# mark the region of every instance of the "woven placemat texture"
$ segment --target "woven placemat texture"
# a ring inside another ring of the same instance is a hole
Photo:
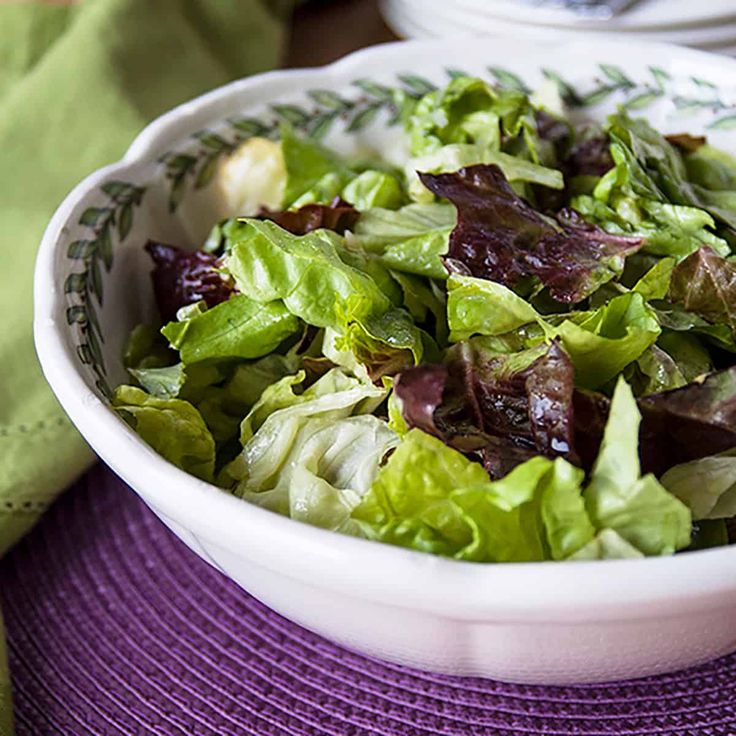
[[[158,734],[162,736],[317,736],[439,736],[537,736],[636,736],[651,735],[723,736],[736,734],[736,655],[684,672],[626,683],[576,687],[543,687],[512,685],[472,678],[456,678],[415,671],[353,654],[285,620],[238,588],[182,545],[128,489],[107,470],[98,466],[58,502],[39,526],[0,566],[0,593],[5,612],[19,736],[54,734],[69,736]]]

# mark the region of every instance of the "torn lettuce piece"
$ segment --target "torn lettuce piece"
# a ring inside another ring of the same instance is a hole
[[[329,204],[342,190],[354,174],[345,160],[337,154],[316,141],[298,136],[290,125],[283,124],[280,131],[281,149],[286,175],[286,181],[282,205],[283,209],[296,208],[309,204]]]
[[[292,352],[285,355],[274,353],[252,362],[237,364],[225,386],[226,391],[233,401],[249,408],[256,404],[267,388],[286,376],[293,375],[298,372],[301,362],[300,357]]]
[[[379,473],[375,481],[361,502],[353,511],[351,517],[358,525],[364,535],[370,538],[423,551],[452,556],[457,554],[472,542],[472,530],[449,498],[454,490],[488,483],[488,476],[481,466],[470,461],[438,440],[417,429],[409,431]]]
[[[661,331],[655,314],[638,293],[631,292],[614,298],[607,304],[589,314],[581,313],[572,313],[558,324],[544,330],[550,335],[559,336],[575,367],[577,384],[584,388],[594,389],[599,388],[616,376],[628,365],[639,357],[655,342]]]
[[[564,559],[592,540],[594,530],[585,510],[581,494],[581,483],[585,474],[561,458],[554,461],[537,456],[518,466],[505,477],[482,487],[456,490],[451,494],[452,502],[462,510],[463,517],[473,531],[473,541],[456,556],[466,560],[505,562],[538,561],[546,559]]]
[[[204,480],[211,481],[213,477],[215,458],[215,442],[200,413],[188,402],[178,399],[164,399],[151,396],[141,389],[130,386],[119,386],[114,393],[111,405],[131,427],[157,452],[179,468]]]
[[[672,467],[661,478],[662,485],[689,507],[696,521],[714,519],[728,519],[736,517],[736,448],[722,453],[695,460]]]
[[[161,368],[149,368],[129,369],[129,372],[148,393],[159,398],[182,398],[196,402],[196,398],[203,388],[222,382],[225,378],[227,373],[224,364],[217,362],[196,364],[188,366],[181,363]]]
[[[349,182],[343,189],[341,193],[342,199],[351,204],[360,212],[372,208],[385,208],[391,210],[397,210],[404,203],[405,197],[401,184],[395,176],[387,172],[374,170],[368,170],[363,172]]]
[[[612,559],[629,559],[642,558],[646,556],[612,529],[604,529],[595,536],[591,541],[567,558],[568,560],[577,561]]]
[[[232,276],[240,292],[261,305],[281,299],[287,311],[309,324],[319,327],[339,328],[341,314],[347,307],[348,300],[355,314],[365,315],[385,313],[391,306],[391,302],[372,277],[345,262],[341,257],[342,238],[325,230],[318,230],[303,236],[292,235],[272,222],[245,220],[238,240],[232,247],[223,265]]]
[[[580,492],[583,473],[561,459],[534,458],[519,466],[503,479],[491,483],[484,470],[441,442],[417,429],[412,429],[405,436],[352,516],[365,536],[389,543],[473,561],[524,561],[563,558],[593,539],[593,528],[587,517]]]
[[[476,165],[443,175],[420,174],[422,181],[434,193],[450,200],[457,209],[457,223],[450,236],[447,259],[454,269],[512,287],[531,279],[541,281],[554,301],[565,303],[579,302],[622,273],[626,257],[641,248],[641,240],[616,236],[584,221],[573,210],[561,210],[552,218],[537,211],[515,193],[501,170],[496,166]]]
[[[123,354],[123,365],[129,369],[160,368],[168,366],[175,360],[175,355],[168,347],[167,343],[156,326],[149,324],[140,324],[135,326],[128,337]]]
[[[736,191],[736,157],[724,151],[706,144],[698,147],[695,151],[688,154],[684,157],[685,166],[689,179],[696,184],[713,191]]]
[[[179,247],[152,241],[146,243],[146,250],[154,262],[154,268],[151,274],[157,304],[161,318],[165,321],[173,320],[179,309],[201,301],[210,308],[228,300],[232,293],[232,284],[221,274],[219,259],[213,254],[201,251],[191,252]]]
[[[271,352],[299,328],[299,321],[280,300],[274,300],[265,304],[257,302],[242,294],[238,294],[210,309],[185,312],[181,321],[171,322],[162,328],[162,333],[169,341],[172,348],[179,351],[181,362],[186,365],[206,360],[221,359],[249,359],[261,357]]]
[[[436,197],[419,174],[435,175],[448,174],[466,168],[479,165],[494,165],[501,171],[508,182],[534,184],[552,189],[560,190],[564,189],[564,178],[562,172],[506,153],[485,149],[479,146],[470,144],[451,144],[431,153],[411,159],[407,163],[405,167],[409,197],[419,203],[431,203]]]
[[[448,295],[447,307],[448,323],[450,330],[450,340],[454,342],[465,340],[475,334],[494,336],[499,336],[540,320],[541,316],[529,303],[510,289],[493,281],[462,275],[452,274],[447,281]]]
[[[290,210],[276,211],[264,208],[258,211],[257,219],[273,221],[281,227],[294,235],[304,235],[315,230],[323,228],[331,230],[341,235],[352,228],[360,213],[351,205],[336,197],[330,204],[308,204],[296,210]],[[232,241],[232,235],[228,238]]]
[[[443,364],[424,364],[402,372],[394,383],[394,394],[407,426],[419,428],[481,463],[492,478],[501,478],[516,466],[537,455],[553,458],[559,455],[577,463],[574,442],[573,401],[573,366],[557,341],[517,353],[499,354],[490,351],[476,341],[455,345],[447,354]]]
[[[596,198],[597,189],[593,196],[583,195],[573,198],[571,206],[589,222],[596,224],[611,234],[623,236],[638,237],[643,240],[642,252],[660,256],[685,257],[706,243],[722,256],[731,253],[728,243],[713,232],[716,223],[708,212],[697,208],[660,202],[639,197],[620,194],[610,197],[606,203]],[[600,195],[608,197],[607,193]]]
[[[431,338],[417,327],[407,312],[401,309],[392,309],[378,316],[355,317],[348,312],[345,316],[339,331],[326,330],[323,352],[326,357],[355,375],[377,382],[385,376],[392,376],[404,369],[420,363],[427,347],[437,349],[430,344]]]
[[[412,156],[432,153],[449,144],[467,144],[477,146],[480,150],[493,151],[507,150],[521,159],[525,158],[536,163],[540,161],[540,148],[544,145],[538,136],[534,108],[527,95],[517,90],[493,88],[481,79],[470,77],[456,77],[445,88],[428,93],[419,101],[406,122],[406,129],[409,135]]]
[[[455,210],[452,205],[437,203],[423,204],[411,204],[394,211],[381,208],[370,209],[362,213],[355,227],[355,239],[363,249],[378,254],[386,265],[398,271],[444,280],[448,274],[441,259],[447,253],[449,236],[455,224]]]
[[[586,507],[597,530],[612,529],[630,544],[647,555],[671,554],[689,545],[692,522],[690,510],[652,475],[640,476],[639,449],[639,428],[641,416],[631,389],[623,379],[619,379],[611,402],[609,415],[599,453],[591,474],[590,482],[584,493]]]
[[[386,453],[396,444],[397,437],[384,421],[370,414],[385,397],[387,390],[348,376],[335,368],[299,394],[304,377],[302,373],[282,379],[267,390],[245,419],[241,428],[242,452],[225,470],[222,480],[235,485],[235,493],[245,499],[300,520],[327,528],[339,529],[347,522],[350,512],[370,486]]]
[[[674,258],[660,258],[645,274],[640,277],[633,287],[632,290],[641,294],[646,301],[663,299],[667,296],[670,286],[673,271],[676,262]]]
[[[598,388],[617,375],[655,342],[660,332],[659,324],[653,311],[638,292],[630,292],[619,296],[593,312],[573,312],[566,315],[543,317],[525,300],[509,289],[498,283],[454,274],[448,280],[448,319],[451,341],[463,340],[475,334],[495,336],[518,330],[525,330],[528,334],[523,336],[523,344],[529,348],[542,339],[560,338],[575,367],[577,384],[586,388]],[[542,334],[532,328],[536,326],[541,327]]]
[[[237,494],[247,501],[306,523],[331,530],[355,533],[350,522],[350,514],[373,483],[381,462],[397,441],[396,436],[384,421],[370,414],[339,419],[307,418],[295,435],[277,482],[271,487],[254,490],[246,479],[238,488]],[[264,462],[251,453],[248,467],[259,473],[259,462]]]
[[[447,326],[446,293],[436,282],[412,274],[391,270],[391,274],[401,288],[403,296],[402,300],[404,308],[408,311],[416,323],[422,325],[434,339],[438,346],[442,347],[447,344],[449,332]]]
[[[687,381],[676,361],[666,352],[654,344],[648,348],[632,363],[624,371],[624,377],[632,387],[636,395],[640,396],[672,390],[686,385]]]
[[[644,251],[683,258],[705,244],[724,257],[730,253],[730,246],[716,231],[719,222],[733,228],[736,221],[736,204],[732,192],[715,187],[712,191],[704,171],[716,171],[706,163],[707,153],[699,153],[708,147],[701,146],[695,153],[684,155],[644,120],[632,118],[622,111],[609,118],[610,149],[615,165],[597,184],[592,196],[575,197],[571,205],[583,214],[587,220],[597,223],[611,233],[639,235],[645,239]],[[688,169],[687,160],[699,163]],[[720,184],[727,184],[728,177],[720,178]]]
[[[702,247],[680,262],[673,270],[668,295],[671,301],[681,304],[684,309],[701,317],[710,323],[727,325],[736,335],[736,264],[723,258],[707,247]]]

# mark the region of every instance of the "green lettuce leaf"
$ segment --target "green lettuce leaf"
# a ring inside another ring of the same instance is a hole
[[[656,316],[638,292],[630,292],[619,296],[593,312],[575,312],[564,315],[543,317],[527,302],[511,290],[497,283],[454,274],[448,280],[448,321],[453,341],[464,340],[474,334],[497,336],[519,329],[526,330],[525,343],[528,348],[542,337],[529,327],[540,326],[546,339],[560,338],[575,367],[577,384],[586,388],[598,388],[617,375],[630,363],[638,358],[657,339],[660,329]]]
[[[178,467],[204,480],[212,481],[215,459],[215,441],[197,409],[188,402],[178,399],[164,399],[151,396],[140,389],[130,386],[120,386],[115,390],[112,401],[113,407],[153,449]]]
[[[367,170],[360,174],[346,185],[341,192],[341,198],[351,204],[357,209],[361,211],[373,208],[386,208],[393,211],[398,208],[404,203],[405,197],[399,180],[391,174],[383,171]]]
[[[704,145],[684,157],[685,168],[690,181],[707,189],[715,191],[736,191],[736,158],[730,154],[726,152],[708,145]]]
[[[212,308],[202,311],[188,310],[181,321],[171,322],[162,329],[162,334],[169,340],[171,347],[179,351],[181,360],[185,365],[211,359],[257,358],[268,354],[299,328],[299,322],[284,304],[276,299],[264,304],[256,301],[243,294],[239,294]]]
[[[676,262],[674,258],[660,258],[635,284],[632,290],[641,294],[646,301],[663,299],[667,296],[670,286],[673,271]]]
[[[463,341],[475,334],[494,336],[499,336],[531,323],[538,322],[542,319],[538,312],[525,300],[510,289],[496,282],[468,276],[452,274],[447,281],[448,294],[447,311],[451,342]]]
[[[529,561],[549,559],[564,559],[577,551],[593,538],[594,530],[586,512],[581,493],[581,484],[584,478],[584,472],[560,458],[554,461],[537,456],[514,468],[506,477],[482,487],[452,492],[452,502],[462,510],[464,518],[473,531],[473,541],[457,556],[463,559],[482,561]]]
[[[651,346],[641,354],[634,363],[630,364],[624,372],[624,377],[631,386],[637,396],[641,396],[675,389],[687,384],[688,382],[677,363],[671,356],[655,344]]]
[[[689,507],[695,520],[718,519],[727,519],[736,517],[736,449],[675,466],[666,471],[661,479],[662,485]]]
[[[729,179],[723,172],[729,164],[722,164],[719,173],[705,146],[683,158],[683,154],[644,120],[631,118],[623,110],[609,118],[610,151],[615,165],[597,184],[592,197],[584,196],[575,198],[571,204],[588,220],[615,234],[637,235],[646,239],[644,250],[659,255],[684,257],[706,244],[721,255],[729,255],[729,244],[715,232],[718,223],[736,228],[736,192],[727,190]],[[717,189],[710,189],[709,185],[718,183]],[[694,162],[688,167],[687,160]]]
[[[378,381],[385,376],[391,376],[408,367],[419,364],[425,352],[425,346],[431,349],[430,338],[417,327],[408,313],[400,309],[394,309],[377,316],[357,318],[347,314],[339,332],[326,330],[323,350],[324,356],[355,375]]]
[[[224,365],[214,363],[208,363],[185,366],[182,362],[171,366],[160,368],[149,368],[129,369],[129,372],[148,393],[159,398],[183,398],[189,400],[201,389],[221,382],[225,377]]]
[[[284,124],[281,128],[281,146],[286,172],[286,183],[283,204],[283,209],[294,208],[314,203],[327,204],[340,194],[343,188],[354,175],[343,158],[312,139],[303,138],[297,135],[291,126]]]
[[[407,433],[400,444],[380,471],[375,481],[361,503],[352,513],[352,519],[357,522],[363,534],[369,538],[428,552],[453,556],[459,553],[472,542],[472,530],[462,516],[461,511],[450,502],[450,495],[455,490],[489,483],[488,475],[481,466],[468,460],[458,452],[447,447],[439,440],[414,428]]]
[[[591,313],[574,313],[546,332],[560,338],[575,367],[576,383],[582,387],[592,389],[600,387],[620,373],[625,367],[638,358],[655,342],[660,332],[659,324],[653,311],[644,301],[641,295],[634,291],[614,298],[610,302]]]
[[[638,441],[641,416],[631,389],[621,378],[615,389],[600,451],[592,471],[590,482],[584,493],[586,505],[591,518],[597,529],[612,529],[630,544],[646,555],[670,554],[689,545],[692,522],[690,511],[681,501],[667,491],[653,475],[640,476]]]
[[[169,366],[173,361],[176,355],[169,350],[166,340],[161,335],[158,327],[148,324],[139,324],[130,332],[123,354],[123,363],[126,368],[158,368]]]
[[[370,486],[386,453],[397,443],[396,435],[385,422],[370,414],[385,397],[388,391],[348,376],[338,370],[333,370],[298,394],[304,379],[303,373],[284,378],[267,389],[243,422],[241,434],[244,450],[225,470],[222,481],[235,485],[235,493],[246,500],[306,522],[331,529],[340,529],[348,520],[351,511]]]
[[[663,349],[674,361],[679,371],[688,383],[712,371],[713,365],[708,351],[696,335],[668,330],[664,330],[657,341],[657,345]]]
[[[572,199],[572,206],[588,221],[598,225],[611,234],[626,236],[640,237],[644,239],[643,252],[661,256],[684,257],[698,249],[703,244],[709,244],[718,254],[727,255],[730,251],[728,243],[712,232],[716,222],[707,211],[698,208],[661,202],[634,195],[628,195],[618,192],[612,195],[605,189],[605,176],[592,196],[582,195]],[[606,198],[602,202],[595,197]]]
[[[299,369],[301,361],[299,357],[292,352],[285,355],[274,353],[258,360],[237,365],[234,369],[224,389],[234,402],[249,408],[256,404],[267,388],[285,376],[296,374]]]
[[[386,265],[398,271],[444,280],[448,274],[440,258],[447,253],[449,236],[455,225],[455,208],[450,204],[430,203],[408,205],[396,211],[379,208],[371,209],[363,212],[355,227],[355,237],[362,248],[378,254]]]
[[[562,172],[548,166],[554,163],[554,146],[539,137],[534,107],[528,96],[520,91],[507,89],[496,90],[478,78],[460,77],[452,80],[446,88],[429,93],[419,101],[406,123],[412,156],[406,167],[409,195],[416,201],[431,202],[434,198],[417,177],[417,171],[435,174],[455,171],[474,164],[497,164],[509,181],[533,183],[555,189],[562,189],[564,185]]]
[[[588,560],[621,559],[643,558],[644,554],[628,542],[612,529],[604,529],[595,536],[590,542],[573,554],[568,557],[569,560]]]
[[[362,271],[346,263],[341,257],[342,238],[325,230],[318,230],[303,236],[295,236],[269,221],[246,220],[238,241],[234,243],[225,261],[225,267],[232,276],[240,292],[261,305],[281,300],[288,311],[313,326],[339,328],[340,316],[349,308],[357,315],[379,314],[391,308],[391,302],[371,277]]]
[[[444,88],[425,95],[415,107],[406,124],[412,155],[416,156],[436,151],[447,144],[473,144],[482,149],[497,151],[504,149],[536,162],[540,160],[539,148],[542,144],[538,136],[533,107],[528,96],[520,91],[509,89],[494,89],[481,79],[469,77],[456,77]]]
[[[499,167],[508,181],[512,183],[529,183],[559,190],[564,189],[564,178],[562,172],[556,169],[546,167],[507,153],[486,149],[480,146],[471,144],[450,144],[430,153],[409,160],[405,168],[408,184],[409,197],[418,202],[427,203],[434,201],[434,196],[419,179],[418,172],[429,174],[437,174],[453,172],[466,167],[479,164],[494,164]]]
[[[503,479],[492,483],[483,469],[437,439],[414,428],[407,433],[352,516],[365,536],[398,545],[474,561],[512,561],[563,559],[593,538],[593,528],[586,514],[580,491],[583,472],[561,459],[534,458],[519,466]]]

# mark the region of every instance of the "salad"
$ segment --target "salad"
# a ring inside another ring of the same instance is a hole
[[[278,142],[254,137],[221,164],[215,185],[234,216],[217,223],[198,251],[153,241],[147,244],[160,322],[134,328],[124,355],[131,382],[114,391],[113,407],[163,458],[251,503],[325,529],[464,560],[488,562],[633,558],[725,545],[736,541],[736,255],[736,159],[689,134],[666,136],[620,109],[604,125],[574,122],[551,90],[535,96],[492,87],[480,79],[459,77],[404,109],[405,159],[346,158],[284,125]]]

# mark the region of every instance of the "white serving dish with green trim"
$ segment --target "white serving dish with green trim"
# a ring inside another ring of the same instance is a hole
[[[322,69],[275,72],[233,83],[172,110],[144,129],[122,161],[95,172],[72,191],[49,223],[39,254],[35,282],[35,338],[43,369],[63,407],[94,449],[190,548],[275,610],[324,636],[371,655],[432,670],[534,683],[592,682],[640,676],[690,666],[736,649],[736,548],[721,548],[666,558],[595,562],[506,564],[498,565],[458,562],[323,531],[258,508],[177,469],[155,453],[108,406],[109,389],[126,378],[120,354],[130,329],[155,311],[144,245],[149,238],[195,246],[222,213],[212,177],[221,158],[249,136],[275,136],[281,119],[345,152],[372,147],[385,154],[398,146],[396,88],[417,96],[460,72],[486,77],[498,84],[535,89],[545,81],[556,84],[581,115],[599,119],[621,103],[666,132],[707,133],[714,145],[736,151],[736,61],[675,47],[628,43],[529,44],[513,40],[464,39],[396,44],[368,49]]]

